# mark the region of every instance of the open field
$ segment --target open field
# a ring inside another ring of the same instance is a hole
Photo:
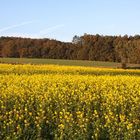
[[[120,63],[110,62],[94,61],[78,60],[70,60],[54,59],[40,59],[24,58],[0,58],[0,62],[3,63],[10,63],[17,64],[15,63],[19,64],[17,63],[22,64],[45,64],[60,65],[76,66],[96,67],[102,67],[113,68],[117,68],[121,67],[121,64]],[[128,64],[128,67],[133,68],[139,68],[140,66],[140,65],[136,64]]]
[[[66,66],[50,65],[22,65],[0,64],[0,135],[0,139],[8,139],[12,140],[19,139],[52,139],[61,140],[66,139],[70,140],[73,139],[86,140],[91,139],[95,140],[102,139],[121,140],[119,139],[130,140],[138,140],[140,136],[140,117],[139,113],[140,109],[139,103],[140,103],[140,70],[125,70],[119,69],[99,68]]]

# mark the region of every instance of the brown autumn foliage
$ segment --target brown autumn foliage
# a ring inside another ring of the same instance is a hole
[[[127,35],[123,36],[110,36],[90,35],[86,34],[80,37],[76,36],[74,37],[72,42],[63,42],[55,40],[47,39],[32,39],[28,38],[6,37],[1,37],[0,40],[0,57],[6,57],[27,58],[42,58],[61,59],[65,59],[82,60],[86,60],[107,61],[116,62],[129,63],[133,63],[140,64],[140,37],[139,35],[131,36],[128,37]]]

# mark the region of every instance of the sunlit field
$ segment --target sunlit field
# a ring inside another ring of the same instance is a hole
[[[29,139],[50,140],[101,140],[99,139],[108,140],[139,140],[140,136],[140,70],[128,70],[104,68],[98,68],[74,66],[43,65],[22,65],[0,64],[0,139],[13,140]]]
[[[0,63],[18,64],[33,64],[42,65],[42,64],[46,65],[50,64],[48,65],[54,65],[71,66],[79,66],[92,67],[109,68],[121,68],[121,63],[113,62],[98,61],[94,61],[80,60],[74,60],[58,59],[45,59],[29,58],[0,58]],[[130,70],[130,68],[133,69],[140,69],[140,64],[132,64],[128,63],[127,66]]]

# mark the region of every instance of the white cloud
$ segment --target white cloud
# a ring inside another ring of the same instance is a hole
[[[55,31],[60,28],[64,27],[64,24],[61,24],[57,25],[44,29],[40,31],[38,35],[44,36],[45,35],[48,33]]]
[[[0,32],[4,32],[11,29],[19,27],[30,24],[36,22],[34,21],[28,21],[24,22],[17,24],[5,27],[0,29]]]
[[[53,26],[43,29],[38,32],[33,34],[34,33],[30,33],[16,32],[9,32],[7,33],[3,31],[5,31],[13,28],[19,27],[24,25],[33,23],[33,21],[26,21],[28,22],[19,23],[21,24],[14,25],[7,27],[6,27],[2,29],[0,29],[0,32],[3,32],[2,35],[3,36],[7,36],[11,37],[9,36],[13,37],[11,36],[15,37],[19,37],[32,38],[43,38],[52,36],[52,38],[54,38],[54,34],[56,33],[53,33],[53,37],[51,33],[56,31],[57,30],[65,26],[63,25],[65,24],[60,24]]]

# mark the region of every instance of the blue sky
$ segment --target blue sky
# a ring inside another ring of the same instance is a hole
[[[82,35],[85,33],[93,34],[110,35],[124,35],[126,34],[131,35],[140,34],[140,0],[0,0],[0,36],[17,36],[39,38],[53,38],[58,40],[67,41],[71,41],[74,35]]]

